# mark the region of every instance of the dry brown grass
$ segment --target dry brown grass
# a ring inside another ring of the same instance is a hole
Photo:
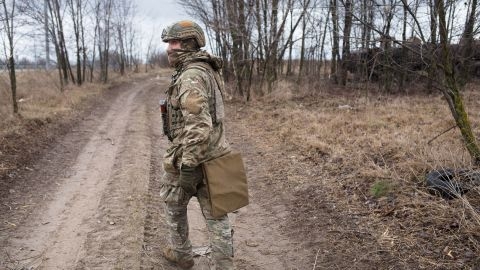
[[[0,73],[0,114],[0,179],[6,174],[14,171],[34,157],[47,142],[53,140],[62,124],[62,120],[67,118],[78,109],[84,101],[91,100],[108,87],[104,85],[86,84],[81,87],[70,85],[61,93],[55,71],[48,72],[42,71],[17,72],[17,97],[20,114],[14,115],[12,111],[11,98],[9,79],[7,73]]]
[[[17,97],[19,108],[19,114],[14,115],[12,111],[10,85],[8,74],[4,72],[0,74],[0,178],[6,174],[15,170],[31,160],[44,147],[56,139],[55,137],[68,131],[76,117],[87,106],[91,106],[105,90],[128,81],[140,79],[162,71],[153,70],[149,73],[134,73],[124,76],[111,72],[109,84],[97,83],[84,83],[81,87],[71,84],[65,87],[64,91],[60,91],[60,87],[57,70],[47,71],[38,71],[26,71],[17,73]]]
[[[321,175],[307,184],[306,189],[314,190],[319,187],[336,203],[339,210],[350,213],[368,213],[368,222],[359,225],[358,230],[367,232],[377,237],[378,247],[389,251],[392,256],[410,266],[418,263],[419,268],[431,269],[436,268],[457,269],[466,265],[480,265],[480,261],[474,262],[480,253],[480,188],[473,189],[460,199],[448,201],[429,194],[424,184],[425,174],[429,171],[440,168],[464,168],[478,170],[471,165],[470,158],[463,145],[460,133],[456,128],[429,142],[429,141],[455,124],[445,101],[440,94],[427,96],[401,96],[371,95],[367,98],[360,90],[353,94],[340,88],[336,89],[320,85],[315,89],[292,92],[295,87],[289,83],[280,83],[275,91],[248,109],[246,123],[262,123],[251,132],[289,148],[294,148],[301,154],[297,159],[313,162],[321,170]],[[480,140],[480,91],[472,84],[467,87],[464,97],[474,131]],[[386,194],[376,197],[372,192],[386,186]],[[296,176],[286,177],[297,187]]]
[[[133,73],[122,76],[112,72],[110,76],[110,82],[106,84],[96,82],[92,83],[88,82],[79,87],[72,84],[67,85],[63,91],[60,90],[60,85],[58,81],[58,74],[56,70],[47,71],[39,70],[35,71],[17,72],[17,98],[19,106],[19,113],[23,119],[36,119],[43,120],[48,119],[71,112],[79,104],[88,99],[94,98],[104,90],[116,84],[120,84],[133,79],[152,75],[148,74],[142,73]],[[10,129],[18,128],[16,124],[18,120],[12,112],[10,85],[9,79],[7,73],[0,73],[0,126],[5,133]]]
[[[68,85],[63,92],[61,92],[57,77],[56,71],[27,71],[27,72],[17,72],[17,98],[19,106],[19,111],[22,116],[26,118],[45,118],[45,117],[70,110],[74,104],[81,102],[84,98],[97,93],[106,86],[101,85],[86,84],[81,87],[77,87],[73,85]],[[6,116],[3,120],[12,117],[11,98],[9,80],[7,74],[1,73],[0,78],[4,91],[1,93],[0,106],[2,114]]]

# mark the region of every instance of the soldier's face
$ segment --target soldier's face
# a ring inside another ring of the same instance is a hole
[[[168,42],[167,51],[169,63],[172,64],[173,60],[173,54],[175,49],[181,49],[181,42],[178,40],[169,40]]]

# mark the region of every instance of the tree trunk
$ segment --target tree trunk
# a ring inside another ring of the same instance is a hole
[[[427,90],[431,93],[433,88],[433,83],[435,80],[437,72],[437,56],[436,52],[437,44],[437,25],[438,27],[437,21],[438,13],[437,6],[435,2],[437,0],[429,0],[430,10],[430,25],[431,35],[429,51],[430,56],[430,62],[428,67]]]
[[[472,56],[474,53],[473,42],[474,44],[474,29],[476,21],[477,0],[472,0],[470,4],[470,13],[466,22],[465,27],[460,43],[460,52],[458,56],[460,58],[459,73],[459,81],[460,85],[464,86],[468,81],[470,77],[470,73],[472,64]]]
[[[399,92],[405,89],[405,83],[407,72],[407,68],[406,63],[407,65],[408,50],[406,46],[407,39],[406,35],[407,27],[407,8],[404,4],[403,7],[403,16],[402,37],[402,42],[404,45],[402,48],[401,57],[399,60],[399,64],[401,68],[401,70],[398,84],[398,88]]]
[[[83,9],[82,9],[80,14],[81,22],[80,20],[81,32],[81,36],[82,52],[83,58],[82,65],[82,82],[85,82],[86,76],[86,68],[87,56],[87,52],[85,44],[85,40],[84,31],[85,27],[83,21]],[[96,45],[93,45],[93,49],[95,46]],[[93,59],[92,60],[93,62]]]
[[[124,35],[121,25],[119,26],[117,26],[117,30],[119,46],[118,56],[119,60],[120,69],[120,73],[123,77],[125,74],[125,67],[126,65],[125,60]]]
[[[107,83],[108,79],[110,48],[110,35],[112,7],[112,0],[106,0],[103,2],[103,6],[100,11],[101,15],[99,16],[103,17],[103,28],[99,28],[100,32],[99,33],[99,38],[101,41],[99,44],[99,51],[101,62],[101,80],[103,83]]]
[[[90,73],[90,77],[89,80],[91,84],[93,81],[93,71],[94,69],[96,56],[97,40],[98,35],[97,34],[98,29],[98,25],[95,25],[94,32],[93,44],[92,49],[92,60],[89,66]]]
[[[9,57],[8,62],[9,75],[11,92],[12,96],[13,113],[17,114],[18,112],[18,105],[17,101],[16,94],[17,85],[16,80],[15,61],[13,55],[13,50],[9,51],[12,55]],[[9,45],[13,47],[13,44]]]
[[[306,20],[305,16],[303,16],[302,23],[302,30],[300,55],[299,63],[299,67],[297,81],[297,85],[301,83],[301,79],[304,74],[305,53],[305,49],[306,29]]]
[[[324,55],[324,47],[326,36],[328,24],[330,13],[330,9],[328,9],[327,14],[327,18],[326,16],[324,28],[322,35],[322,38],[320,50],[319,68],[319,70],[322,66],[322,63],[323,59],[322,59]],[[323,69],[326,70],[326,68]],[[320,73],[320,70],[319,71]]]
[[[227,14],[227,20],[229,24],[229,30],[232,40],[232,48],[231,50],[233,69],[236,80],[236,92],[243,98],[243,66],[242,59],[243,53],[242,34],[239,30],[241,26],[240,13],[245,12],[241,8],[242,6],[238,5],[239,1],[227,1],[227,8],[226,6]]]
[[[394,9],[393,0],[390,0],[389,7],[390,7],[386,14],[386,23],[383,32],[382,40],[383,58],[383,64],[385,68],[383,68],[383,83],[384,91],[388,93],[391,92],[392,87],[393,75],[393,71],[391,67],[392,65],[392,52],[391,48],[392,46],[392,42],[390,38],[391,23],[393,18],[394,13],[393,11]],[[387,2],[384,2],[384,5],[387,6]]]
[[[6,5],[6,1],[2,1],[4,16],[3,20],[4,24],[4,30],[7,34],[8,48],[7,63],[7,67],[9,72],[10,86],[12,98],[12,105],[14,114],[18,114],[17,92],[16,73],[15,69],[14,50],[14,26],[13,22],[15,10],[15,1],[13,0],[12,3],[11,10],[9,11]]]
[[[448,42],[448,30],[446,27],[445,11],[444,0],[435,0],[439,16],[440,43],[442,51],[442,56],[441,58],[445,77],[446,87],[442,89],[443,94],[447,101],[452,114],[463,138],[465,146],[471,157],[474,164],[476,165],[480,165],[480,149],[473,133],[467,113],[465,109],[460,91],[461,86],[457,83],[453,69],[452,58]]]
[[[330,79],[336,84],[338,84],[337,69],[337,62],[338,58],[337,57],[339,53],[339,38],[338,27],[337,6],[337,0],[330,0],[330,8],[332,16],[332,25],[333,39],[332,54],[330,66]]]
[[[59,40],[59,44],[61,56],[63,60],[62,62],[63,64],[63,71],[64,79],[65,83],[68,83],[69,79],[68,80],[69,75],[73,83],[75,83],[75,79],[72,71],[68,55],[64,33],[63,26],[63,19],[60,10],[60,5],[59,0],[52,0],[53,2],[53,10],[55,17],[55,21],[56,19],[58,34],[57,32],[57,37]]]
[[[367,82],[370,81],[371,75],[370,77],[371,71],[368,67],[370,66],[368,62],[373,60],[375,63],[375,59],[369,59],[365,56],[362,60],[362,77],[367,78]],[[367,10],[367,25],[372,25],[374,20],[374,7],[373,9],[374,4],[372,0],[369,0],[367,6],[365,7]],[[366,51],[367,51],[371,48],[372,30],[370,27],[368,27],[365,34],[365,47]]]
[[[292,38],[288,38],[290,39],[287,41],[289,53],[288,55],[287,68],[286,75],[287,77],[292,75],[292,55],[293,43]],[[293,32],[293,10],[294,9],[290,10],[290,32]]]
[[[257,48],[257,63],[256,68],[257,66],[257,76],[258,76],[262,75],[263,71],[261,68],[263,65],[264,59],[264,55],[263,51],[264,47],[263,41],[264,43],[264,38],[262,30],[262,20],[261,15],[260,0],[256,0],[255,3],[256,13],[255,11],[256,25],[258,35]],[[262,97],[263,93],[261,85],[257,88],[260,95]]]
[[[265,73],[267,80],[267,88],[268,93],[271,93],[273,88],[273,84],[276,80],[277,75],[276,70],[278,43],[277,37],[278,25],[278,4],[279,0],[272,0],[272,6],[271,23],[271,27],[270,32],[271,42],[269,45],[269,49],[267,55]]]
[[[352,23],[352,4],[351,0],[347,0],[344,2],[345,12],[344,32],[343,35],[343,44],[341,64],[341,80],[340,78],[341,85],[346,86],[347,80],[348,70],[347,72],[348,61],[350,61],[350,38]]]
[[[49,0],[44,0],[44,7],[43,5],[44,11],[44,21],[45,41],[45,69],[48,70],[50,69],[50,50],[48,32],[49,32],[48,23],[49,22],[48,17],[48,5],[47,1]]]
[[[75,0],[74,4],[74,0],[70,0],[68,3],[70,8],[70,12],[72,17],[73,27],[75,39],[76,51],[76,60],[77,80],[77,84],[80,85],[82,84],[82,74],[81,53],[82,48],[81,50],[80,36],[81,34],[80,29],[84,27],[80,25],[80,16],[81,4],[79,0]]]

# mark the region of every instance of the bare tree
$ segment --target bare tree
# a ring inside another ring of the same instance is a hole
[[[48,23],[48,15],[47,0],[44,0],[44,21],[43,26],[44,24],[45,40],[45,68],[47,71],[50,67],[50,52],[49,39],[48,28],[49,30]]]
[[[55,46],[57,55],[57,60],[61,68],[63,79],[63,83],[66,84],[69,82],[69,76],[74,83],[75,79],[71,67],[68,54],[64,32],[63,19],[61,8],[61,2],[58,0],[47,0],[48,7],[49,13],[51,19],[51,31],[52,37],[54,41]]]
[[[153,45],[154,35],[153,33],[155,32],[153,28],[152,30],[152,34],[149,40],[147,47],[146,57],[145,59],[147,60],[145,64],[145,72],[148,72],[148,68],[151,63],[149,61],[150,58],[153,50]]]
[[[473,161],[476,165],[480,165],[480,149],[474,136],[468,116],[463,101],[462,95],[460,94],[461,84],[459,84],[452,65],[452,56],[449,45],[449,39],[448,35],[449,31],[446,20],[445,4],[443,0],[435,0],[435,3],[438,9],[440,42],[441,48],[441,65],[445,78],[445,87],[440,88],[443,94],[446,99],[454,119],[461,132],[466,147]],[[477,7],[477,0],[472,0],[471,5],[470,16],[462,36],[469,38],[473,29],[473,27],[469,24],[474,15]]]
[[[307,30],[306,31],[307,25],[306,16],[303,16],[302,23],[302,29],[301,42],[300,53],[299,66],[298,77],[297,82],[300,83],[301,82],[301,78],[304,74],[305,53],[305,49],[306,43],[305,45],[306,40]],[[290,47],[293,47],[293,42],[290,37]],[[290,32],[293,35],[294,30],[292,25]],[[293,21],[293,17],[291,20]]]
[[[68,0],[67,3],[69,7],[72,20],[75,39],[76,51],[76,60],[77,80],[77,84],[80,85],[84,82],[85,63],[86,57],[85,49],[83,17],[84,2],[80,0]],[[83,58],[83,66],[82,63],[82,56]]]
[[[293,0],[286,0],[287,2],[282,6],[286,7],[279,13],[279,0],[272,0],[270,3],[264,2],[263,10],[264,18],[264,28],[269,30],[265,30],[264,35],[266,37],[265,48],[265,59],[264,72],[261,83],[261,86],[264,78],[266,78],[267,84],[267,90],[270,94],[273,88],[273,84],[277,81],[278,75],[277,70],[277,66],[280,62],[279,52],[281,52],[282,58],[285,50],[279,48],[280,39],[284,32],[285,26],[289,12],[289,10],[293,8]],[[279,14],[283,15],[279,21]],[[271,27],[268,29],[268,24]],[[269,15],[268,11],[271,11]]]
[[[292,47],[294,42],[293,37],[296,30],[301,21],[302,23],[302,39],[301,37],[302,42],[305,42],[306,34],[306,30],[308,18],[310,13],[306,11],[311,7],[311,0],[303,0],[299,3],[300,5],[300,14],[294,18],[292,15],[290,19],[292,22],[291,27],[286,40],[283,44],[279,49],[279,52],[277,57],[279,62],[283,59],[285,52],[287,48]],[[290,14],[292,14],[294,9],[293,7],[289,9],[292,11]],[[295,2],[291,2],[292,6]],[[303,48],[305,45],[303,43]]]
[[[282,70],[285,51],[292,46],[294,33],[310,5],[311,0],[251,0],[233,1],[211,0],[206,2],[197,0],[178,0],[191,16],[197,18],[207,26],[206,34],[213,33],[211,40],[215,41],[215,47],[226,63],[226,78],[228,79],[229,69],[234,75],[236,93],[249,99],[251,82],[256,67],[256,73],[260,78],[260,87],[255,88],[259,96],[263,94],[262,87],[266,81],[268,92],[272,91],[273,85],[278,78],[278,72]],[[300,13],[291,18],[291,28],[289,32],[285,32],[286,25],[296,3],[300,8]]]
[[[347,72],[348,59],[350,59],[350,37],[352,26],[352,10],[353,8],[351,0],[346,0],[341,2],[345,9],[345,17],[344,22],[343,41],[342,51],[341,70],[341,76],[340,81],[341,85],[345,86],[347,81]]]
[[[396,11],[396,0],[382,0],[383,8],[383,12],[381,12],[383,19],[383,25],[382,34],[380,40],[382,52],[382,62],[383,66],[382,73],[383,87],[386,92],[390,92],[392,88],[393,77],[392,60],[392,42],[391,38],[392,22],[394,15]]]
[[[108,81],[109,60],[110,50],[111,28],[111,20],[113,5],[113,0],[95,0],[94,8],[94,12],[96,20],[95,24],[96,33],[99,58],[100,72],[100,80],[105,83]]]
[[[406,45],[407,39],[406,33],[407,31],[407,26],[408,12],[407,8],[405,4],[403,4],[403,14],[402,35],[402,43]],[[403,89],[404,89],[405,82],[406,78],[406,72],[405,68],[402,68],[400,74],[398,83],[398,87],[399,91]],[[404,47],[406,46],[402,47],[401,56],[399,63],[400,66],[405,67],[407,62],[406,60],[408,56],[408,51],[406,47]]]
[[[242,38],[246,31],[245,26],[245,7],[243,1],[226,1],[226,9],[228,18],[229,30],[232,40],[231,48],[232,60],[233,71],[236,78],[236,90],[240,96],[244,96],[243,89],[243,83],[245,68],[245,56],[243,43],[246,41]]]
[[[330,65],[330,72],[332,81],[337,84],[338,83],[337,68],[337,62],[339,59],[339,40],[338,17],[338,13],[337,0],[330,0],[330,8],[332,16],[332,40],[333,38],[332,55]]]
[[[259,0],[253,2],[255,2],[255,13],[254,11],[256,24],[257,38],[256,44],[257,52],[257,75],[259,75],[264,71],[260,68],[263,67],[264,58],[264,54],[263,50],[264,46],[264,40],[262,28],[262,21],[261,8],[261,4]]]
[[[289,39],[287,43],[289,52],[288,54],[287,67],[286,76],[291,76],[293,72],[292,70],[292,66],[293,58],[292,60],[293,46],[293,40],[291,39]],[[294,32],[293,27],[293,8],[290,12],[290,32]],[[302,37],[304,36],[304,32],[302,32]]]
[[[438,22],[437,24],[438,12],[437,5],[434,0],[429,0],[430,20],[430,43],[428,48],[428,52],[431,56],[429,60],[428,73],[427,88],[430,92],[433,87],[433,83],[435,79],[435,76],[437,72],[436,63],[436,57],[434,56],[436,52],[437,42],[437,34]]]
[[[323,33],[322,35],[320,49],[319,61],[318,74],[320,74],[320,70],[322,66],[322,62],[324,55],[324,50],[326,35],[328,24],[330,13],[330,9],[328,9],[324,24],[324,28],[322,32]]]
[[[372,32],[371,25],[373,25],[374,15],[374,0],[364,0],[362,3],[361,19],[360,22],[364,22],[362,24],[361,37],[362,35],[361,45],[362,53],[370,50],[371,46]],[[369,59],[366,57],[361,58],[361,77],[370,79],[369,73],[368,64]]]
[[[466,20],[464,30],[461,37],[460,45],[460,51],[458,55],[457,55],[460,63],[459,66],[459,82],[463,87],[469,79],[469,75],[472,67],[472,57],[474,53],[474,46],[473,48],[474,40],[474,29],[477,16],[477,8],[478,0],[470,0],[468,4],[469,15]]]
[[[13,111],[16,115],[18,112],[18,104],[16,98],[17,85],[16,78],[15,68],[14,49],[14,41],[15,31],[14,20],[16,13],[15,9],[16,5],[15,0],[10,0],[8,4],[6,0],[1,0],[0,2],[2,6],[3,12],[1,18],[6,37],[6,45],[4,40],[5,55],[7,60],[7,64],[9,75],[12,100]]]
[[[25,0],[21,0],[19,4],[23,14],[31,19],[34,24],[43,25],[48,32],[46,46],[48,47],[49,40],[51,41],[55,50],[60,86],[60,90],[63,91],[65,84],[69,82],[69,78],[74,79],[68,59],[68,54],[65,42],[63,27],[63,12],[61,12],[60,3],[58,0],[47,0],[41,1]]]
[[[113,13],[111,24],[114,29],[114,34],[116,49],[116,62],[120,71],[120,75],[124,75],[126,70],[127,66],[131,66],[132,59],[132,55],[126,55],[128,51],[132,54],[132,47],[129,51],[128,46],[133,47],[133,38],[130,38],[130,36],[134,36],[133,26],[132,28],[133,21],[134,9],[133,2],[124,0],[112,2],[111,12]]]

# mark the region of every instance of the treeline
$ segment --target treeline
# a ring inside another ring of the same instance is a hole
[[[372,66],[382,66],[380,87],[389,93],[394,87],[394,82],[402,88],[407,79],[408,65],[404,64],[410,54],[421,60],[425,70],[424,78],[432,88],[440,90],[444,95],[455,121],[461,132],[465,145],[476,165],[480,164],[480,150],[470,125],[460,92],[468,80],[469,70],[473,67],[472,58],[475,49],[474,44],[480,30],[478,23],[479,13],[477,0],[456,1],[434,0],[287,0],[177,0],[192,17],[206,24],[211,47],[227,62],[226,78],[233,76],[236,83],[236,93],[248,100],[250,99],[253,79],[258,83],[253,89],[261,95],[272,90],[280,76],[293,76],[299,84],[303,80],[317,81],[322,74],[322,69],[328,68],[328,78],[335,84],[346,85],[353,52],[361,51],[376,52],[372,57],[364,59],[365,62],[379,61],[378,64],[367,66],[363,77],[369,79],[372,72]],[[408,39],[419,39],[421,44],[427,44],[426,51],[409,46]],[[392,61],[391,53],[393,47],[401,47],[399,60]],[[299,59],[298,68],[292,69],[293,59]],[[460,44],[454,55],[451,44]],[[328,67],[324,65],[328,57]]]
[[[357,64],[365,66],[363,79],[369,79],[370,72],[379,73],[371,69],[374,65],[381,70],[381,87],[388,92],[395,90],[394,85],[402,89],[408,80],[408,75],[411,71],[406,63],[412,56],[422,61],[428,75],[423,79],[427,81],[437,77],[437,73],[442,73],[442,46],[462,43],[462,47],[456,52],[456,69],[463,78],[467,78],[467,72],[472,66],[470,59],[474,51],[473,42],[479,31],[477,1],[403,0],[248,0],[236,1],[214,0],[177,0],[189,14],[206,25],[211,47],[228,63],[226,77],[233,76],[236,82],[236,93],[249,99],[253,76],[261,83],[260,94],[271,91],[279,76],[288,76],[300,81],[312,78],[329,77],[334,84],[346,85],[352,68],[352,54],[369,51],[373,55]],[[411,40],[417,40],[426,45],[423,50],[418,50],[413,46],[409,46]],[[393,48],[402,48],[395,52],[397,58],[392,58]],[[400,77],[393,75],[401,73]]]
[[[18,0],[17,6],[19,15],[25,18],[25,23],[44,26],[44,31],[48,34],[46,38],[46,48],[49,42],[54,49],[55,57],[60,75],[64,84],[71,82],[80,85],[87,79],[91,81],[94,75],[93,70],[97,60],[100,68],[99,80],[107,82],[110,64],[115,64],[122,75],[126,69],[134,67],[139,64],[139,55],[135,50],[137,45],[135,41],[136,33],[133,26],[133,19],[135,15],[135,7],[132,1],[96,0],[45,0],[41,1],[29,0]],[[73,32],[74,47],[67,46],[66,35]],[[46,60],[49,64],[49,51],[46,51]],[[75,71],[71,67],[71,62],[75,63]],[[69,59],[72,55],[74,59]],[[64,30],[68,27],[69,31]]]
[[[295,81],[297,86],[323,78],[328,78],[334,84],[347,85],[350,73],[360,73],[360,77],[369,82],[375,74],[380,88],[389,93],[396,89],[404,89],[409,80],[409,73],[420,74],[427,83],[427,88],[441,90],[461,132],[467,148],[476,163],[480,165],[480,150],[476,143],[460,93],[476,65],[474,57],[476,38],[480,30],[478,0],[453,1],[447,0],[296,0],[177,0],[191,16],[205,25],[210,48],[225,61],[225,78],[235,84],[235,94],[250,101],[253,90],[258,97],[274,90],[279,79],[288,78]],[[87,80],[93,80],[97,68],[99,81],[107,82],[112,65],[123,75],[128,69],[138,69],[140,54],[134,23],[135,6],[133,0],[0,0],[0,33],[4,38],[3,46],[11,87],[13,111],[18,112],[16,101],[15,49],[19,26],[32,27],[33,31],[46,33],[46,47],[53,46],[61,86],[70,83],[81,84]],[[154,49],[152,36],[147,48],[145,68],[166,61],[165,54]],[[409,66],[410,58],[422,61],[421,73]],[[364,69],[352,69],[353,61],[360,53],[359,64]],[[66,29],[74,34],[73,42],[67,45]],[[410,46],[412,40],[419,40],[420,46]],[[47,49],[45,64],[51,64]]]
[[[9,74],[12,97],[13,111],[17,114],[18,108],[16,101],[16,76],[15,72],[18,59],[15,56],[17,43],[22,43],[24,47],[29,47],[27,43],[40,39],[46,43],[42,47],[44,51],[44,58],[34,62],[44,64],[46,69],[57,68],[61,91],[69,83],[80,85],[86,81],[96,81],[107,82],[109,77],[109,70],[113,68],[123,75],[128,70],[138,69],[141,62],[141,51],[138,39],[138,32],[134,26],[134,21],[136,9],[134,1],[128,0],[115,1],[109,0],[0,0],[0,33],[4,41],[2,55]]]

